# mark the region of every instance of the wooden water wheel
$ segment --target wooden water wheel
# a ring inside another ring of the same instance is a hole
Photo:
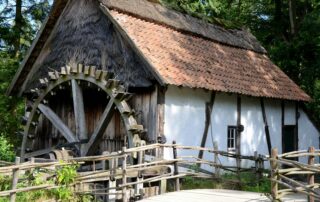
[[[84,66],[80,64],[74,67],[62,67],[60,72],[56,71],[48,73],[48,78],[41,79],[38,87],[30,91],[28,95],[28,101],[26,109],[26,114],[22,121],[26,128],[21,133],[23,136],[20,155],[22,160],[32,157],[47,157],[53,154],[57,154],[57,150],[65,149],[72,152],[76,156],[85,156],[94,154],[111,120],[115,113],[119,113],[125,132],[124,144],[128,147],[138,146],[146,143],[140,139],[140,135],[143,131],[143,125],[138,125],[133,113],[127,102],[131,95],[124,88],[119,81],[113,78],[113,74],[109,72],[98,70],[93,66]],[[104,103],[104,108],[101,112],[100,117],[95,124],[94,128],[90,133],[86,124],[86,111],[86,99],[95,99],[91,97],[86,97],[83,93],[89,91],[93,91],[99,93],[102,101],[98,103]],[[57,113],[51,102],[67,102],[69,94],[74,116],[71,116],[73,127],[62,115]],[[44,131],[43,127],[44,118],[59,135],[53,136],[50,132],[45,134],[38,131]],[[59,95],[58,100],[53,98]],[[66,154],[60,152],[59,156]],[[63,94],[62,92],[68,92]]]

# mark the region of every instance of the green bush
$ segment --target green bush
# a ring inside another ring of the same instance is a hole
[[[13,145],[9,143],[7,139],[1,134],[0,135],[0,160],[5,161],[13,161],[15,157],[15,154],[13,149]]]
[[[79,166],[75,164],[58,167],[55,171],[43,169],[34,169],[32,173],[26,173],[22,176],[20,176],[20,180],[17,187],[20,188],[35,186],[47,184],[53,185],[57,185],[60,187],[50,190],[45,190],[45,189],[27,192],[17,193],[17,201],[34,201],[38,202],[54,198],[58,201],[65,202],[69,201],[78,202],[88,202],[93,200],[93,197],[90,195],[80,195],[74,193],[72,184],[74,183],[77,176],[77,170]],[[0,191],[9,190],[11,189],[11,184],[12,178],[8,178],[7,176],[0,176]],[[0,202],[5,202],[9,201],[9,197],[0,197]]]

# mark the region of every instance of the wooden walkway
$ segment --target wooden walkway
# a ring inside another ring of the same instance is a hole
[[[272,201],[263,194],[259,193],[229,190],[221,190],[217,189],[213,190],[207,189],[198,189],[196,190],[185,190],[177,192],[172,192],[148,198],[141,201],[142,202],[181,202],[226,202],[230,201],[235,202],[251,202],[255,201],[266,202]],[[282,201],[287,202],[303,202],[307,201],[306,197],[301,195],[290,195],[283,198]]]

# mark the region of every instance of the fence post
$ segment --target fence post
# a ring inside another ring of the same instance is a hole
[[[115,177],[116,171],[118,165],[117,161],[119,160],[117,158],[113,158],[108,160],[109,165],[110,177],[108,183],[108,189],[109,187],[108,196],[108,202],[112,202],[116,201],[116,194],[117,190],[115,189],[116,185],[116,181]],[[110,154],[114,154],[117,152],[113,152]],[[113,189],[110,189],[111,188]]]
[[[136,184],[135,187],[135,195],[140,195],[141,191],[139,190],[143,190],[143,183],[138,183],[140,184]],[[144,158],[143,160],[144,156],[143,158],[144,154],[144,151],[139,151],[138,154],[138,165],[142,165],[140,164],[144,163]],[[143,177],[142,176],[141,171],[138,171],[137,182],[143,181]],[[144,196],[140,196],[141,199]]]
[[[314,174],[309,174],[308,177],[308,184],[310,185],[314,185]],[[310,165],[314,165],[315,157],[310,155],[308,159],[308,164]],[[308,151],[309,153],[313,153],[315,152],[315,148],[313,147],[309,147]],[[308,197],[308,201],[310,202],[314,202],[315,198],[314,200],[314,197],[309,195]]]
[[[254,153],[255,167],[256,180],[259,182],[259,172],[258,174],[259,170],[259,164],[258,153],[256,150]]]
[[[127,176],[126,172],[127,164],[126,166],[127,162],[126,164],[127,158],[127,154],[125,153],[126,151],[126,147],[123,147],[122,150],[122,154],[123,152],[124,156],[122,164],[122,186],[123,184],[122,193],[122,200],[123,202],[127,202],[128,201],[127,196]]]
[[[278,183],[275,181],[272,180],[279,180],[278,171],[278,162],[274,159],[277,159],[278,153],[278,152],[277,148],[273,148],[271,154],[270,165],[271,163],[271,180],[272,178],[271,185],[271,194],[274,200],[278,200],[279,199],[278,192]]]
[[[173,148],[173,156],[174,160],[178,160],[177,159],[177,149],[175,145],[176,145],[176,141],[173,141],[172,144],[174,145]],[[180,183],[179,178],[176,178],[175,181],[175,185],[176,191],[180,191]],[[175,161],[174,164],[174,175],[178,175],[179,173],[178,169],[178,165],[177,161]]]
[[[218,179],[220,176],[220,169],[218,165],[218,160],[219,162],[218,155],[218,144],[216,140],[214,143],[214,152],[215,150],[214,155],[214,163],[215,171],[215,175]]]
[[[12,190],[16,189],[18,183],[19,175],[19,168],[15,168],[17,169],[13,169],[13,173],[12,186]],[[15,193],[11,193],[10,196],[10,202],[15,202],[16,200],[16,193],[14,192]],[[15,165],[19,165],[20,163],[20,157],[16,157],[15,160]]]

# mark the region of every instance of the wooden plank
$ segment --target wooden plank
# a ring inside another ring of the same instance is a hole
[[[268,148],[269,155],[271,156],[271,151],[272,147],[270,135],[268,123],[266,114],[264,101],[263,99],[265,98],[261,98],[260,101],[262,113],[264,125],[265,127],[265,132]]]
[[[152,93],[150,95],[149,112],[149,118],[147,127],[149,135],[153,141],[154,140],[157,141],[157,106],[157,102],[158,94],[157,89],[154,89]]]
[[[95,148],[97,144],[98,144],[106,129],[113,116],[114,112],[113,106],[114,106],[113,98],[111,98],[108,103],[92,135],[90,138],[89,142],[86,145],[83,150],[83,155],[85,156],[91,153]]]
[[[69,127],[64,124],[62,120],[58,117],[56,113],[51,110],[52,109],[43,104],[39,104],[38,108],[42,113],[52,124],[65,138],[69,143],[78,142],[77,138],[69,128]]]
[[[47,154],[55,149],[55,148],[52,147],[50,148],[45,149],[34,151],[35,152],[25,153],[24,158],[27,158],[39,156],[46,154]]]
[[[76,80],[73,79],[71,83],[72,83],[72,88],[73,102],[75,121],[76,131],[76,135],[79,140],[83,140],[88,138],[87,131],[85,116],[84,105],[82,89],[81,89]]]

